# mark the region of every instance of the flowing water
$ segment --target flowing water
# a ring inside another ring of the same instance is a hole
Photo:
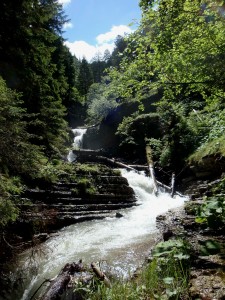
[[[51,238],[38,248],[36,252],[27,251],[21,255],[18,270],[24,270],[28,279],[25,281],[25,285],[19,293],[17,290],[17,296],[8,299],[21,299],[25,300],[29,299],[45,279],[54,277],[66,263],[76,262],[81,259],[88,264],[94,261],[106,261],[111,267],[111,271],[121,277],[125,277],[142,263],[148,254],[151,247],[154,243],[157,235],[156,222],[156,216],[173,208],[183,205],[185,198],[178,197],[172,198],[167,193],[160,193],[157,198],[152,192],[152,183],[150,179],[144,175],[133,172],[121,170],[123,176],[127,178],[130,185],[133,188],[138,199],[138,206],[120,211],[124,216],[121,218],[110,218],[85,222],[69,226],[59,231],[56,236]]]
[[[73,149],[81,149],[83,145],[82,146],[83,141],[83,137],[87,130],[86,128],[75,128],[77,129],[72,129],[72,131],[74,135],[74,140],[72,145]],[[73,152],[73,150],[70,150],[68,154],[67,159],[69,162],[73,162],[76,158],[76,156]]]

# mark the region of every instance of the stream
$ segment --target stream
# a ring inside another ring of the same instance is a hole
[[[139,205],[128,209],[121,210],[122,218],[107,218],[103,220],[94,220],[72,225],[64,228],[57,232],[57,234],[41,245],[36,248],[26,251],[20,255],[17,270],[12,272],[13,276],[20,274],[24,279],[19,290],[14,290],[14,293],[8,299],[12,300],[16,299],[26,300],[30,299],[38,287],[42,284],[45,279],[49,279],[55,277],[63,266],[67,263],[76,262],[81,258],[85,264],[98,261],[106,261],[110,268],[111,272],[120,277],[128,277],[130,273],[143,263],[156,239],[158,232],[156,226],[156,217],[172,208],[182,206],[186,199],[178,196],[171,198],[169,194],[161,192],[157,198],[152,192],[152,183],[151,179],[143,174],[138,174],[132,171],[121,170],[122,176],[126,177],[130,186],[134,189]]]
[[[29,300],[44,281],[55,277],[66,263],[77,262],[82,259],[85,265],[96,262],[106,263],[110,268],[111,273],[120,278],[126,278],[141,265],[149,254],[151,248],[157,239],[158,231],[156,227],[156,217],[161,214],[166,212],[170,209],[182,206],[186,198],[177,196],[171,198],[169,194],[162,192],[156,197],[153,192],[153,187],[152,180],[143,173],[138,173],[121,169],[121,173],[123,177],[127,178],[129,184],[134,190],[138,205],[128,209],[121,209],[119,212],[124,216],[121,218],[108,218],[100,220],[87,221],[69,226],[62,229],[44,243],[26,251],[20,254],[16,267],[12,267],[11,277],[13,283],[17,283],[18,288],[12,287],[12,294],[3,300]],[[82,148],[83,136],[87,130],[83,128],[72,129],[74,136],[73,150]],[[67,160],[72,163],[77,158],[71,149],[68,154]],[[21,283],[16,282],[22,277]]]

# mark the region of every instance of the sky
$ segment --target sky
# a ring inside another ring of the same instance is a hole
[[[113,51],[115,38],[119,35],[123,36],[130,33],[137,28],[138,21],[140,21],[141,15],[141,11],[138,5],[139,0],[58,0],[63,6],[65,13],[69,20],[64,27],[64,32],[63,36],[66,40],[65,44],[69,48],[71,53],[79,59],[86,58],[89,62],[99,52],[102,56],[107,48],[111,52]],[[130,27],[130,23],[134,23],[134,25]]]

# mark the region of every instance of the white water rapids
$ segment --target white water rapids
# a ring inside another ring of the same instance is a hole
[[[178,197],[172,198],[167,193],[160,193],[157,197],[152,194],[152,184],[149,178],[131,171],[121,170],[123,176],[127,178],[130,185],[134,190],[137,197],[139,205],[132,208],[121,210],[123,218],[110,218],[85,222],[69,226],[64,228],[42,245],[38,247],[36,252],[27,251],[21,255],[18,270],[25,270],[25,274],[27,278],[24,285],[21,290],[16,292],[10,299],[18,299],[27,300],[31,298],[37,288],[42,284],[45,279],[54,277],[66,263],[76,262],[81,259],[88,264],[94,261],[106,260],[108,264],[112,267],[112,271],[118,275],[123,277],[127,276],[143,262],[155,240],[157,234],[156,223],[156,216],[176,207],[183,205],[185,198]]]
[[[72,131],[74,135],[74,140],[72,145],[73,149],[77,149],[75,150],[82,148],[83,141],[83,137],[87,130],[86,128],[75,128],[77,129],[72,129]],[[73,152],[73,150],[70,150],[68,154],[67,159],[69,162],[73,162],[76,158],[76,156]]]

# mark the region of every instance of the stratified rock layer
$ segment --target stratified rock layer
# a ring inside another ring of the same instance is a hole
[[[106,217],[117,217],[117,210],[124,208],[128,208],[136,205],[136,199],[133,191],[126,179],[121,176],[103,175],[95,175],[94,177],[90,175],[81,175],[87,184],[91,180],[94,185],[94,189],[91,193],[83,188],[81,193],[79,182],[68,182],[62,181],[55,184],[48,189],[29,189],[24,193],[23,204],[21,204],[22,212],[19,220],[17,224],[19,223],[18,230],[22,231],[26,227],[29,236],[29,232],[28,228],[30,227],[30,234],[32,235],[35,228],[38,232],[51,232],[52,230],[56,230],[65,226],[84,221],[96,219],[102,219]]]

